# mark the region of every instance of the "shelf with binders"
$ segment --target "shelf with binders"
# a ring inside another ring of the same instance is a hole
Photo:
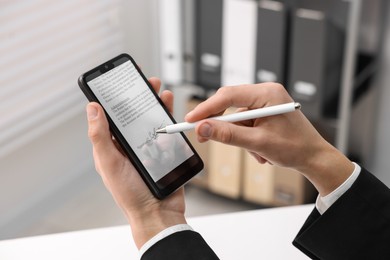
[[[385,0],[328,0],[297,0],[291,1],[277,0],[201,0],[191,1],[182,1],[185,12],[183,16],[183,43],[184,70],[183,85],[194,85],[200,98],[206,98],[221,86],[226,85],[249,84],[270,81],[281,82],[295,99],[303,104],[303,111],[322,135],[330,142],[355,161],[363,163],[370,153],[372,129],[375,111],[376,93],[375,78],[381,53],[384,20],[383,5],[387,4]],[[245,193],[245,177],[236,177],[237,172],[245,172],[246,158],[241,152],[231,151],[239,157],[240,166],[231,167],[238,171],[229,175],[226,166],[224,170],[209,167],[196,180],[201,186],[218,193],[225,193],[220,190],[211,188],[210,182],[224,184],[231,177],[236,186],[224,196],[235,198],[243,198]],[[306,94],[315,89],[317,96],[312,100],[293,94],[294,82],[300,82],[300,87]],[[219,148],[208,143],[207,165],[214,161],[210,154]],[[263,167],[257,174],[252,174],[253,181],[262,179],[259,172],[271,172]],[[225,146],[221,151],[229,151]],[[279,172],[273,168],[272,172]]]
[[[369,1],[365,0],[347,1],[335,0],[327,1],[313,0],[277,1],[224,0],[211,3],[206,1],[199,3],[202,7],[195,10],[200,11],[204,9],[218,13],[214,18],[218,22],[210,24],[212,16],[209,12],[195,15],[195,22],[200,21],[195,30],[196,54],[195,84],[199,85],[206,93],[214,91],[221,86],[274,81],[282,83],[296,101],[301,103],[303,112],[329,141],[345,153],[349,153],[348,137],[351,130],[349,126],[355,105],[375,87],[370,83],[377,70],[376,61],[380,51],[381,34],[384,16],[381,12],[386,1],[380,0]],[[372,42],[368,49],[363,42]]]

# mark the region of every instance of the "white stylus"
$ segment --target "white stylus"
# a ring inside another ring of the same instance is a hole
[[[210,119],[219,120],[229,122],[235,122],[264,117],[276,115],[291,112],[301,108],[300,103],[294,102],[289,103],[256,109],[236,113],[209,118]],[[195,126],[201,121],[190,123],[186,122],[169,125],[163,128],[157,130],[156,133],[164,133],[171,134],[185,131],[190,130],[195,128]]]

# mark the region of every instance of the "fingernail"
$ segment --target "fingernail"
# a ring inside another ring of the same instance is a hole
[[[97,108],[91,105],[88,105],[87,108],[87,114],[88,120],[92,120],[96,118],[98,113],[97,109],[95,109]]]
[[[207,138],[211,137],[212,132],[212,128],[210,124],[208,123],[204,123],[200,126],[199,131],[199,135],[202,137]]]

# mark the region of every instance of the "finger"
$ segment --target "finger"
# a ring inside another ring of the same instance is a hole
[[[218,114],[230,107],[240,107],[251,109],[288,102],[291,102],[292,100],[282,85],[275,83],[263,83],[259,84],[245,85],[223,87],[219,89],[216,94],[200,104],[192,111],[186,115],[185,120],[189,122],[197,121],[211,116],[212,115]]]
[[[168,110],[172,115],[173,111],[173,107],[174,97],[172,92],[168,90],[164,90],[161,94],[161,96],[160,97],[164,104],[168,109]]]
[[[116,147],[112,139],[108,123],[103,110],[99,104],[94,102],[92,102],[87,105],[88,127],[88,135],[92,143],[94,151],[94,155],[98,165],[110,165],[115,157],[121,154]]]
[[[159,93],[161,85],[161,82],[159,78],[155,77],[152,77],[148,79],[149,82],[152,86],[156,93]]]
[[[198,124],[195,130],[198,136],[199,141],[202,142],[209,140],[212,140],[231,145],[238,146],[244,148],[248,150],[257,150],[262,144],[262,140],[261,131],[257,128],[248,127],[234,124],[217,120],[205,120]],[[253,141],[256,140],[256,142]]]

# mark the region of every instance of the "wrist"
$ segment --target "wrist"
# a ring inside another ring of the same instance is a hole
[[[180,224],[187,224],[183,212],[169,210],[159,209],[154,209],[146,212],[141,212],[126,214],[131,228],[134,241],[138,249],[139,249],[148,241],[156,235],[162,231],[172,226]]]
[[[326,142],[319,145],[317,149],[308,157],[308,161],[303,168],[299,170],[316,188],[320,195],[321,196],[325,196],[327,195],[336,189],[350,177],[354,170],[354,164],[344,155],[334,147]]]

